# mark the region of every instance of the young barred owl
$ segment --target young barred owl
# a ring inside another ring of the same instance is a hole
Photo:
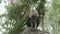
[[[37,28],[39,24],[39,16],[38,12],[35,7],[33,8],[34,7],[30,8],[30,10],[28,16],[26,23],[27,23],[27,27]]]

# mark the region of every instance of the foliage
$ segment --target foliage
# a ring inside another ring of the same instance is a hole
[[[28,15],[29,9],[31,6],[34,6],[37,7],[37,10],[39,11],[39,14],[40,14],[40,11],[44,11],[44,3],[46,2],[44,0],[41,0],[41,3],[37,1],[40,1],[40,0],[17,0],[16,2],[18,2],[16,4],[13,3],[13,4],[10,3],[9,5],[7,6],[7,12],[9,13],[7,15],[8,20],[7,20],[9,25],[9,24],[10,21],[10,25],[12,25],[13,28],[12,29],[10,29],[9,34],[18,34],[24,30],[25,27],[24,26],[25,26],[25,21],[26,21],[26,15]],[[38,6],[36,6],[36,3]],[[42,5],[40,6],[40,5]],[[40,7],[42,7],[40,8]],[[38,8],[39,7],[39,8]],[[7,22],[6,23],[7,23]]]
[[[28,9],[26,5],[25,4],[21,6],[19,5],[14,5],[16,6],[11,5],[14,7],[9,7],[8,5],[7,9],[8,11],[8,15],[7,15],[9,20],[11,20],[11,22],[10,22],[12,26],[13,24],[14,28],[8,33],[11,34],[19,34],[24,28],[24,26],[26,18],[26,13],[28,10],[26,9]],[[16,22],[16,23],[15,24],[15,22]]]
[[[51,14],[55,17],[55,28],[54,26],[55,30],[54,28],[54,34],[60,34],[59,31],[60,33],[59,29],[60,31],[59,26],[60,28],[59,22],[60,24],[59,20],[60,22],[60,3],[59,5],[60,1],[60,0],[53,0],[53,5],[52,3],[53,8],[53,12],[51,12],[55,14]]]
[[[20,34],[20,32],[21,32],[25,29],[26,17],[27,19],[26,15],[28,15],[29,9],[32,5],[33,6],[36,7],[39,13],[40,16],[43,12],[44,12],[43,16],[45,14],[44,19],[44,23],[41,24],[44,25],[45,23],[45,26],[48,26],[47,28],[49,28],[48,31],[49,29],[50,31],[51,26],[50,29],[49,26],[50,23],[50,27],[51,25],[53,29],[54,30],[49,32],[54,32],[50,34],[60,34],[60,3],[59,5],[60,1],[60,0],[54,0],[50,1],[52,2],[51,7],[48,7],[50,6],[48,1],[48,6],[46,8],[45,6],[44,6],[46,2],[46,0],[16,0],[17,3],[15,4],[14,2],[13,4],[11,3],[8,4],[8,6],[6,6],[7,12],[7,14],[1,15],[0,18],[4,16],[4,18],[5,16],[7,20],[6,21],[2,26],[5,28],[6,28],[6,32],[2,33],[5,34]],[[4,27],[5,24],[7,27]],[[11,25],[10,26],[10,27],[7,26]],[[8,2],[10,2],[9,0]],[[47,11],[46,9],[47,8]],[[46,11],[47,12],[45,12],[45,11]],[[42,16],[42,18],[43,18],[43,17]],[[47,24],[48,22],[48,25]],[[43,27],[44,26],[42,26],[42,27]],[[9,33],[6,33],[7,32]]]

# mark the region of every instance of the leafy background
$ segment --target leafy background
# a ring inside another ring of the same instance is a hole
[[[28,15],[29,9],[31,6],[33,6],[37,8],[37,10],[38,10],[39,14],[41,14],[40,11],[44,11],[45,12],[45,16],[44,16],[44,23],[41,23],[44,24],[44,31],[48,31],[50,34],[60,34],[60,0],[2,0],[0,1],[0,6],[1,4],[4,5],[3,8],[5,8],[5,9],[0,8],[1,10],[5,10],[5,12],[2,14],[2,11],[0,11],[0,32],[2,32],[1,34],[20,34],[20,32],[22,32],[26,28],[25,23],[26,23],[26,15]],[[43,26],[41,27],[41,26],[39,26],[39,30],[41,30]],[[4,4],[5,3],[5,4]],[[41,28],[40,27],[41,27]]]

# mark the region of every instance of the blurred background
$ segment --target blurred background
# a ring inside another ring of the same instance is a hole
[[[0,34],[20,34],[20,32],[21,32],[27,27],[25,26],[26,20],[26,15],[27,15],[29,11],[29,7],[32,6],[36,7],[38,10],[39,11],[44,11],[45,14],[44,19],[44,31],[49,32],[51,34],[60,34],[60,0],[0,0]],[[42,27],[40,26],[37,28],[40,30],[42,30]]]

